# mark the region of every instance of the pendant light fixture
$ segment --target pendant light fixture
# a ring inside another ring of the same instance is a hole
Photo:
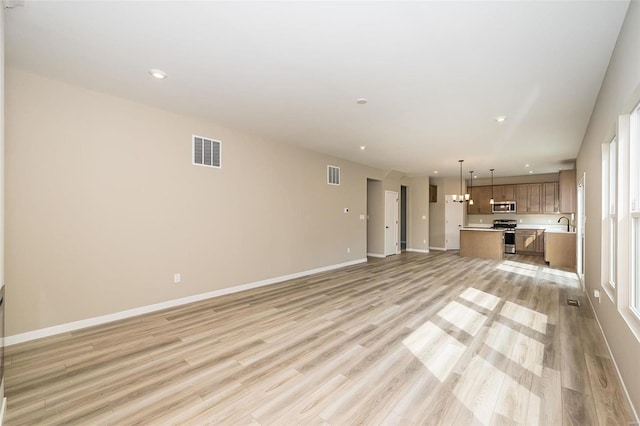
[[[472,185],[473,175],[474,171],[470,171],[470,178],[469,195],[469,199],[468,201],[469,205],[473,205],[474,203],[472,193]]]
[[[494,203],[494,193],[493,178],[494,170],[496,170],[492,168],[491,170],[490,168],[491,176],[491,190],[492,196],[491,194],[490,204],[493,205]]]
[[[454,194],[452,196],[453,201],[456,201],[462,203],[469,200],[471,195],[467,193],[463,193],[462,189],[463,175],[462,168],[462,164],[465,160],[459,160],[460,166],[460,180],[459,178],[460,191],[458,195]]]

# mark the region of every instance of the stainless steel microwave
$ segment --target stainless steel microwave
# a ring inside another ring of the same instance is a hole
[[[516,213],[516,202],[514,201],[505,201],[501,202],[495,202],[492,206],[492,212],[495,213]]]

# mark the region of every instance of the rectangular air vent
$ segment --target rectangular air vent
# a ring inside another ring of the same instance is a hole
[[[340,185],[340,168],[335,166],[328,165],[327,168],[327,183],[330,185]]]
[[[193,164],[198,165],[217,168],[221,168],[221,142],[214,140],[194,135],[192,137],[192,144]]]

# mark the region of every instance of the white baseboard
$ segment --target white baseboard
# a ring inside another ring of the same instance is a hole
[[[382,254],[371,253],[367,253],[367,256],[370,257],[381,258],[385,258],[386,256]]]
[[[5,397],[4,396],[1,403],[0,412],[0,426],[4,424],[4,419],[6,411],[7,398]]]
[[[233,287],[226,288],[173,300],[131,309],[101,316],[54,326],[19,334],[5,337],[4,342],[5,347],[37,339],[51,336],[89,327],[119,320],[157,311],[190,303],[269,285],[305,276],[313,274],[332,270],[367,262],[366,258],[355,260],[313,269],[283,276],[268,279]]]
[[[446,251],[447,249],[443,247],[431,247],[430,245],[429,249],[431,250],[442,251]]]
[[[637,413],[632,403],[632,401],[626,387],[619,369],[614,357],[603,329],[599,320],[592,302],[588,292],[584,291],[585,296],[589,302],[591,308],[601,333],[603,337],[611,360],[615,368],[618,379],[621,384],[624,393],[627,399],[628,404],[631,408],[632,412],[635,417],[635,423],[640,425],[640,421]]]
[[[429,250],[417,249],[408,248],[405,250],[411,252],[426,253],[430,253],[430,251]]]

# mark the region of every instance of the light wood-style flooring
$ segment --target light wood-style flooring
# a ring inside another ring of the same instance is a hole
[[[573,273],[547,268],[540,257],[511,256],[503,261],[463,258],[449,251],[427,254],[407,253],[333,271],[6,348],[6,394],[8,398],[7,424],[85,424],[268,425],[272,424],[469,425],[535,424],[546,425],[627,425],[634,420],[591,309]],[[581,300],[582,307],[566,306],[569,296]]]

